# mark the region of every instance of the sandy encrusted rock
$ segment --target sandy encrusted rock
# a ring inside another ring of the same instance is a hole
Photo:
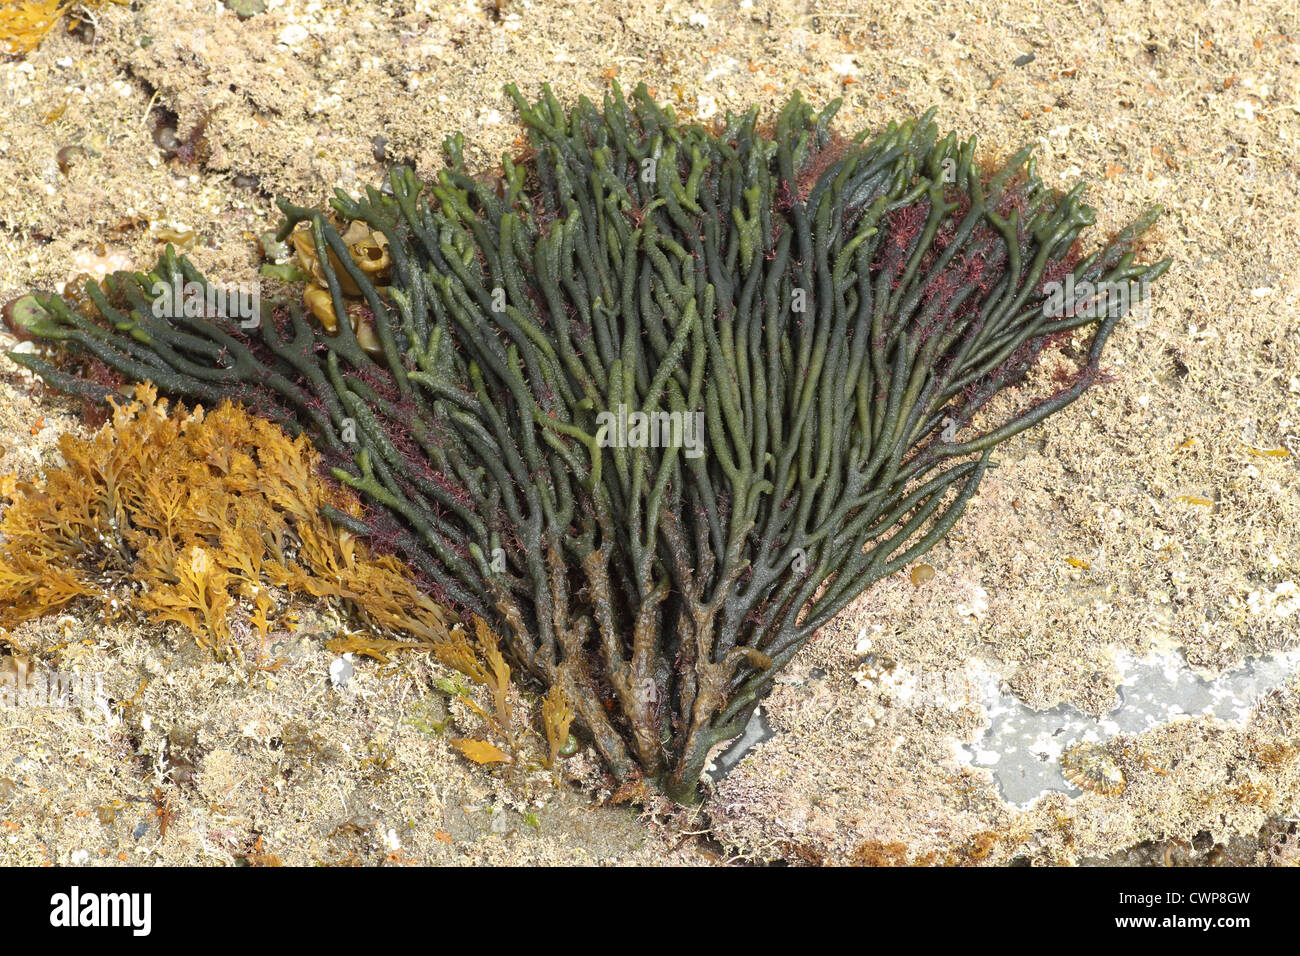
[[[249,277],[257,260],[252,240],[276,222],[271,192],[308,202],[380,179],[383,161],[407,159],[432,172],[443,136],[462,129],[471,163],[491,166],[520,136],[501,84],[551,81],[565,100],[644,80],[688,117],[778,103],[795,86],[816,102],[843,95],[840,123],[852,131],[938,104],[944,127],[978,135],[990,153],[1035,141],[1047,182],[1088,178],[1102,233],[1156,201],[1167,208],[1148,253],[1176,259],[1145,313],[1125,322],[1108,346],[1109,383],[1007,447],[953,536],[926,558],[937,574],[918,589],[901,573],[864,597],[804,650],[765,707],[776,736],[754,750],[715,790],[706,814],[726,852],[740,858],[846,862],[1073,862],[1161,836],[1220,841],[1298,812],[1296,685],[1278,689],[1243,727],[1192,718],[1112,743],[1128,786],[1118,797],[1050,795],[1025,812],[1006,804],[986,771],[962,761],[987,719],[980,705],[919,705],[905,697],[909,678],[959,682],[979,667],[1033,708],[1069,703],[1096,717],[1115,703],[1118,657],[1177,649],[1207,677],[1295,642],[1300,615],[1289,595],[1300,580],[1300,282],[1294,214],[1298,46],[1281,6],[1190,3],[1093,9],[894,4],[869,15],[854,1],[673,4],[389,4],[277,3],[243,23],[223,8],[167,2],[99,8],[93,45],[57,29],[35,54],[0,65],[0,299],[34,286],[51,289],[111,258],[143,266],[170,240],[222,281]],[[270,686],[236,686],[211,662],[176,663],[176,634],[75,621],[92,665],[111,674],[129,699],[154,653],[168,661],[136,705],[158,730],[105,723],[72,711],[0,714],[0,856],[14,862],[72,858],[217,862],[279,855],[287,861],[440,859],[460,854],[479,860],[675,860],[686,850],[622,808],[592,810],[576,795],[553,795],[541,827],[482,824],[484,807],[505,806],[500,784],[403,723],[426,678],[359,669],[373,696],[360,705],[329,700],[319,647]],[[7,363],[0,370],[0,467],[29,475],[48,461],[55,436],[75,424],[75,404],[49,395]],[[197,735],[190,782],[164,784],[169,834],[160,840],[153,790],[163,727]],[[306,714],[325,742],[284,755],[284,727]],[[156,126],[169,119],[198,160],[191,165],[159,148]],[[377,740],[400,769],[379,773],[365,747]],[[57,153],[72,144],[85,149],[64,173]],[[41,627],[19,637],[42,647]]]

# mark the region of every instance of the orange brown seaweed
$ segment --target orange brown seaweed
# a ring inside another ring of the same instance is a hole
[[[111,418],[92,438],[62,435],[58,448],[65,462],[34,482],[0,477],[0,494],[9,500],[0,527],[0,627],[9,628],[86,598],[99,599],[111,613],[133,608],[155,620],[179,622],[219,656],[243,655],[231,635],[238,610],[264,639],[277,603],[272,589],[341,601],[374,629],[414,636],[425,647],[448,639],[454,616],[417,589],[399,559],[372,553],[363,541],[321,515],[326,503],[346,514],[361,514],[356,495],[317,476],[317,455],[305,438],[291,439],[277,427],[226,402],[211,412],[168,405],[151,386],[137,386],[133,402],[114,405]]]
[[[0,636],[26,621],[94,599],[110,614],[140,613],[155,621],[180,623],[218,658],[244,660],[249,637],[258,655],[276,620],[291,617],[285,604],[292,594],[337,601],[368,627],[360,632],[345,632],[326,643],[336,653],[352,652],[384,661],[400,651],[423,651],[482,688],[482,705],[463,690],[455,695],[493,740],[456,738],[450,742],[472,762],[552,767],[567,745],[574,715],[564,691],[554,687],[539,706],[545,741],[520,719],[509,667],[490,628],[478,617],[464,623],[420,590],[399,558],[372,552],[366,543],[322,514],[326,505],[353,517],[363,512],[357,495],[318,476],[318,456],[304,435],[292,440],[278,427],[226,401],[213,411],[170,404],[151,386],[137,385],[133,402],[113,402],[110,419],[89,439],[65,433],[58,443],[63,462],[32,482],[0,476],[0,498],[8,499],[0,524]]]

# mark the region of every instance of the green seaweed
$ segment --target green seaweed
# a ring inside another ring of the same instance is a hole
[[[1160,212],[1154,208],[1086,256],[1078,239],[1095,218],[1079,187],[1061,195],[1043,185],[1026,150],[990,173],[975,164],[976,142],[940,136],[929,114],[850,141],[830,127],[838,102],[816,112],[796,94],[766,128],[753,110],[712,128],[681,123],[640,87],[627,99],[615,85],[600,109],[584,98],[566,111],[547,87],[534,105],[511,86],[530,144],[525,158],[504,157],[497,176],[470,175],[459,135],[445,143],[449,164],[426,183],[401,166],[359,198],[338,191],[328,213],[283,202],[279,241],[307,229],[334,316],[365,316],[327,335],[295,301],[264,302],[256,329],[219,317],[154,314],[154,282],[206,281],[170,248],[150,275],[116,275],[86,292],[100,313],[91,318],[54,296],[28,330],[170,393],[206,403],[229,397],[290,428],[306,428],[340,479],[373,503],[366,517],[329,516],[405,557],[432,597],[490,620],[516,666],[546,687],[560,687],[617,782],[631,788],[644,778],[677,800],[690,801],[711,747],[738,734],[775,676],[807,639],[868,587],[923,555],[954,526],[987,470],[994,447],[1075,401],[1096,380],[1103,347],[1131,303],[1097,294],[1054,311],[1043,307],[1063,279],[1085,289],[1145,287],[1169,266],[1135,262],[1135,245]],[[993,415],[989,402],[1009,386],[1024,384],[1047,348],[1083,357],[1045,394]],[[380,287],[352,256],[341,234],[358,220],[386,239],[392,273]],[[35,355],[14,356],[57,387],[95,398],[108,390]],[[665,442],[646,442],[645,422],[679,426]],[[692,448],[685,426],[702,420],[702,442]],[[622,407],[634,424],[627,433],[609,419]],[[353,326],[374,332],[364,349]]]

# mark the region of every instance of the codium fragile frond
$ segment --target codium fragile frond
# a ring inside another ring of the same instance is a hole
[[[212,288],[186,261],[169,252],[150,275],[118,275],[85,291],[90,308],[47,297],[26,330],[164,392],[210,404],[226,398],[311,437],[339,478],[372,504],[363,517],[330,511],[330,518],[408,559],[436,600],[491,621],[517,669],[560,694],[619,782],[645,777],[677,800],[691,800],[711,748],[739,733],[776,673],[815,632],[869,586],[925,553],[953,527],[986,471],[994,447],[1073,402],[1095,381],[1104,344],[1134,300],[1169,264],[1135,262],[1135,245],[1159,212],[1154,209],[1085,256],[1079,238],[1095,218],[1078,187],[1060,195],[1041,182],[1027,150],[991,172],[975,164],[976,143],[939,135],[930,115],[849,140],[830,127],[836,104],[818,113],[796,94],[769,126],[753,110],[712,128],[682,123],[641,89],[564,109],[548,88],[534,105],[509,87],[528,132],[528,150],[485,177],[466,170],[459,136],[447,141],[448,166],[427,183],[403,167],[361,198],[338,193],[327,212],[280,203],[306,282],[301,297],[262,303],[252,322],[201,309],[157,308],[158,289]],[[995,395],[1024,381],[1046,348],[1078,358],[1053,393],[989,406]],[[59,388],[98,398],[106,388],[36,356],[15,356]]]

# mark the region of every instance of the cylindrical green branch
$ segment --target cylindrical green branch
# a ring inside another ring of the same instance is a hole
[[[866,588],[932,548],[960,518],[1000,443],[1076,401],[1096,379],[1104,344],[1135,300],[1169,263],[1136,264],[1133,248],[1159,211],[1151,211],[1086,256],[1080,238],[1095,219],[1079,188],[1058,195],[1039,181],[1027,149],[993,171],[978,167],[975,142],[940,136],[931,114],[849,140],[829,127],[838,102],[817,113],[796,94],[764,133],[754,110],[712,128],[681,122],[640,87],[627,99],[615,84],[601,109],[584,100],[567,112],[548,88],[534,105],[509,86],[529,136],[525,157],[505,157],[496,182],[465,170],[460,137],[447,140],[448,166],[430,183],[396,168],[385,189],[332,199],[332,214],[284,203],[281,237],[306,229],[338,334],[312,325],[294,300],[264,303],[260,325],[152,309],[154,282],[204,282],[190,264],[169,252],[150,275],[119,274],[88,291],[91,310],[49,296],[25,331],[60,345],[65,358],[14,355],[57,387],[99,399],[107,391],[77,375],[87,361],[205,403],[227,396],[315,438],[339,479],[362,491],[376,509],[368,518],[334,517],[411,560],[440,600],[484,616],[500,629],[517,663],[540,684],[560,684],[617,779],[645,775],[678,800],[692,800],[710,748],[738,732],[777,672],[817,630]],[[1044,353],[1070,339],[1065,376],[1003,418],[989,415],[990,400],[1010,385],[1029,382]],[[359,221],[385,242],[392,266],[382,286],[352,254],[342,235]],[[374,334],[364,348],[355,316]]]

